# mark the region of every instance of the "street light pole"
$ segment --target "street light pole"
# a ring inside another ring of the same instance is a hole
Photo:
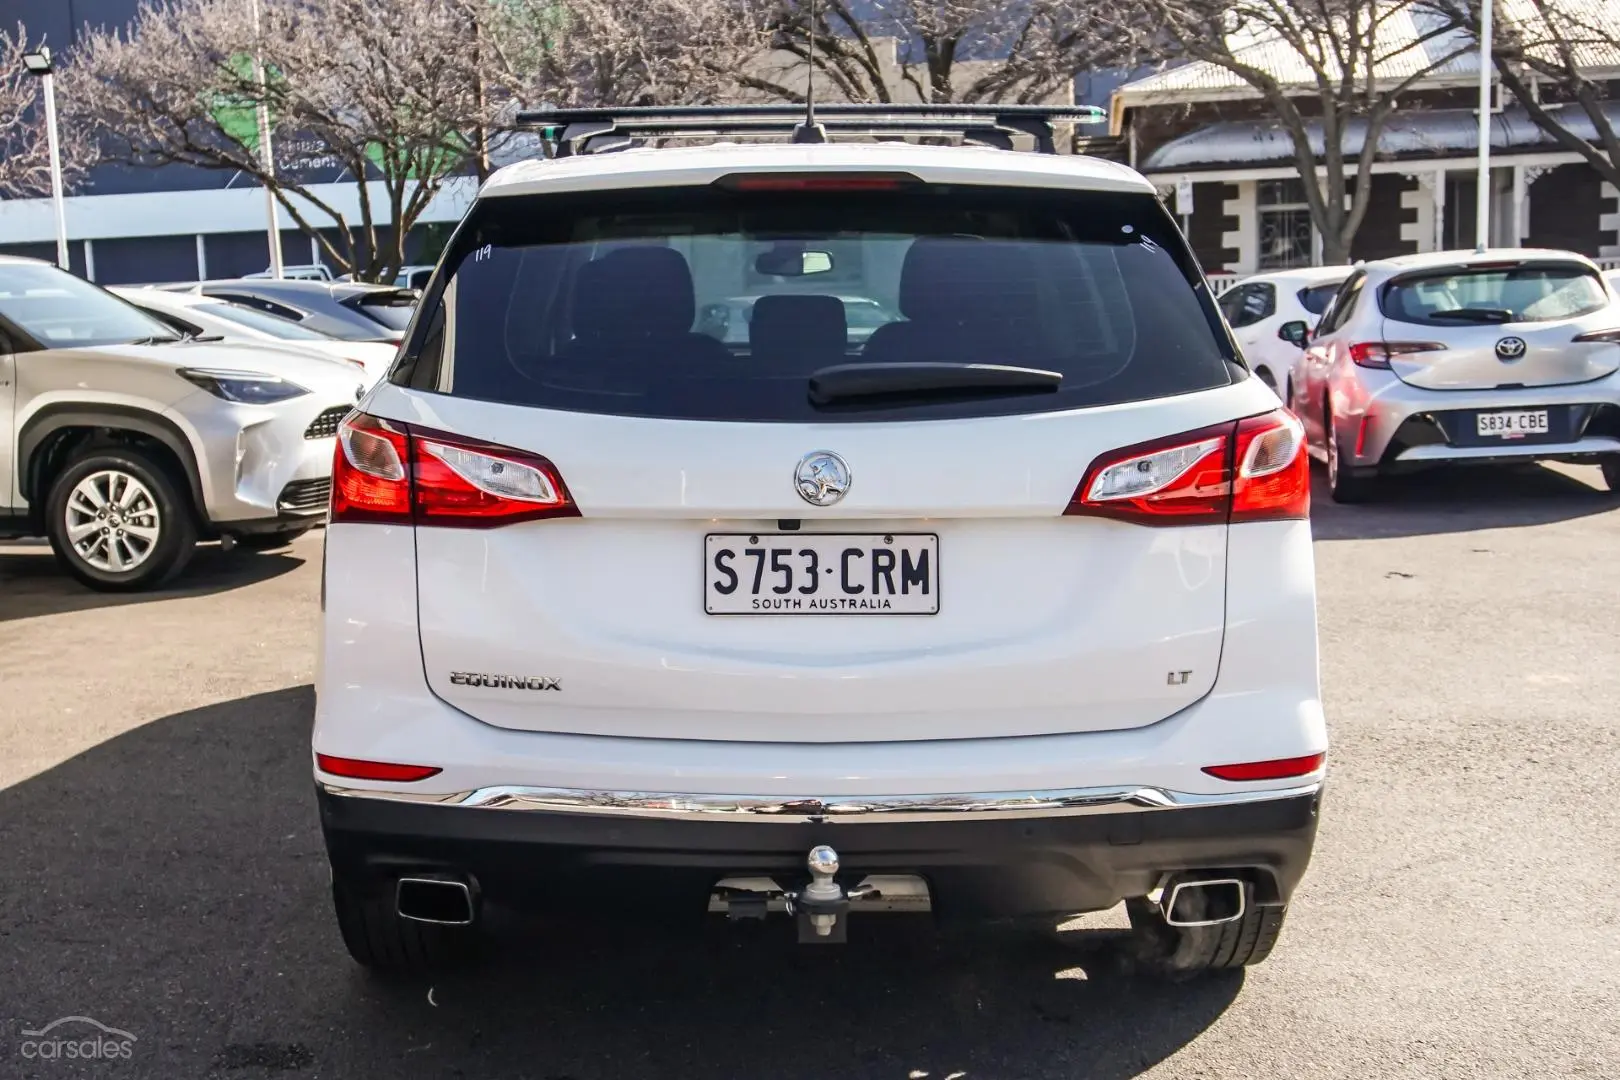
[[[1493,14],[1494,0],[1481,0],[1482,13],[1479,58],[1478,170],[1476,206],[1476,251],[1484,252],[1489,245],[1491,198],[1490,141],[1493,35]]]
[[[266,76],[259,50],[260,17],[258,0],[249,0],[251,10],[254,45],[253,67],[258,99],[256,106],[258,145],[262,168],[267,178],[263,185],[266,203],[269,257],[269,268],[272,279],[284,278],[284,271],[280,240],[279,216],[277,202],[268,178],[274,177],[274,161],[270,138],[270,130],[266,92]]]
[[[63,183],[54,92],[54,62],[49,48],[42,45],[39,49],[23,56],[25,69],[31,74],[42,78],[46,128],[56,236],[57,263],[64,270],[71,268],[66,228]]]

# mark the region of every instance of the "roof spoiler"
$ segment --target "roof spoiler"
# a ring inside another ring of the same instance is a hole
[[[517,127],[537,128],[550,156],[563,157],[625,149],[639,139],[664,137],[693,138],[735,136],[792,138],[804,120],[805,108],[794,103],[733,106],[651,106],[612,108],[546,108],[518,112]],[[814,118],[830,137],[893,139],[909,137],[955,137],[970,143],[1011,150],[1016,135],[1032,136],[1037,153],[1057,153],[1053,127],[1058,124],[1105,124],[1107,112],[1094,106],[962,104],[817,103]]]

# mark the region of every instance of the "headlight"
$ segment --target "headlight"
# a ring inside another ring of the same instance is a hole
[[[306,388],[274,375],[250,371],[192,368],[177,369],[178,375],[215,396],[232,402],[252,404],[271,404],[310,393]]]

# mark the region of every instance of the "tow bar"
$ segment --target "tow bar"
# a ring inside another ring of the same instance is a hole
[[[807,866],[812,876],[811,883],[790,900],[790,910],[797,916],[800,943],[812,943],[817,940],[842,942],[847,940],[847,919],[850,903],[835,878],[840,866],[838,853],[828,845],[817,845],[807,855]]]
[[[929,913],[932,901],[925,881],[913,875],[868,875],[846,892],[835,878],[840,868],[840,855],[830,846],[818,845],[809,852],[805,861],[812,880],[798,891],[783,888],[774,878],[759,876],[727,877],[711,889],[709,911],[726,914],[731,921],[765,919],[771,912],[782,912],[795,917],[800,943],[833,944],[846,942],[849,914],[854,911]]]

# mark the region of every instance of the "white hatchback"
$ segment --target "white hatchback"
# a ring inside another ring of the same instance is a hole
[[[1235,336],[1245,361],[1259,378],[1286,400],[1286,384],[1312,329],[1343,281],[1351,274],[1348,266],[1302,268],[1269,272],[1246,278],[1223,293],[1217,302]]]
[[[1307,464],[1300,425],[1234,355],[1200,271],[1151,184],[1122,165],[1079,157],[900,143],[719,145],[595,154],[565,134],[562,157],[507,167],[489,181],[450,244],[393,371],[342,426],[327,540],[314,767],[340,928],[354,958],[379,970],[409,970],[462,954],[477,938],[483,904],[794,917],[804,941],[841,941],[849,921],[931,910],[938,918],[1056,918],[1126,903],[1145,957],[1182,972],[1253,964],[1269,953],[1313,848],[1327,739],[1319,696]],[[756,295],[745,343],[699,333],[705,305]],[[595,136],[669,130],[633,113],[553,115]],[[848,297],[868,297],[900,317],[868,335],[845,323]],[[1006,128],[1047,113],[1007,108]]]

